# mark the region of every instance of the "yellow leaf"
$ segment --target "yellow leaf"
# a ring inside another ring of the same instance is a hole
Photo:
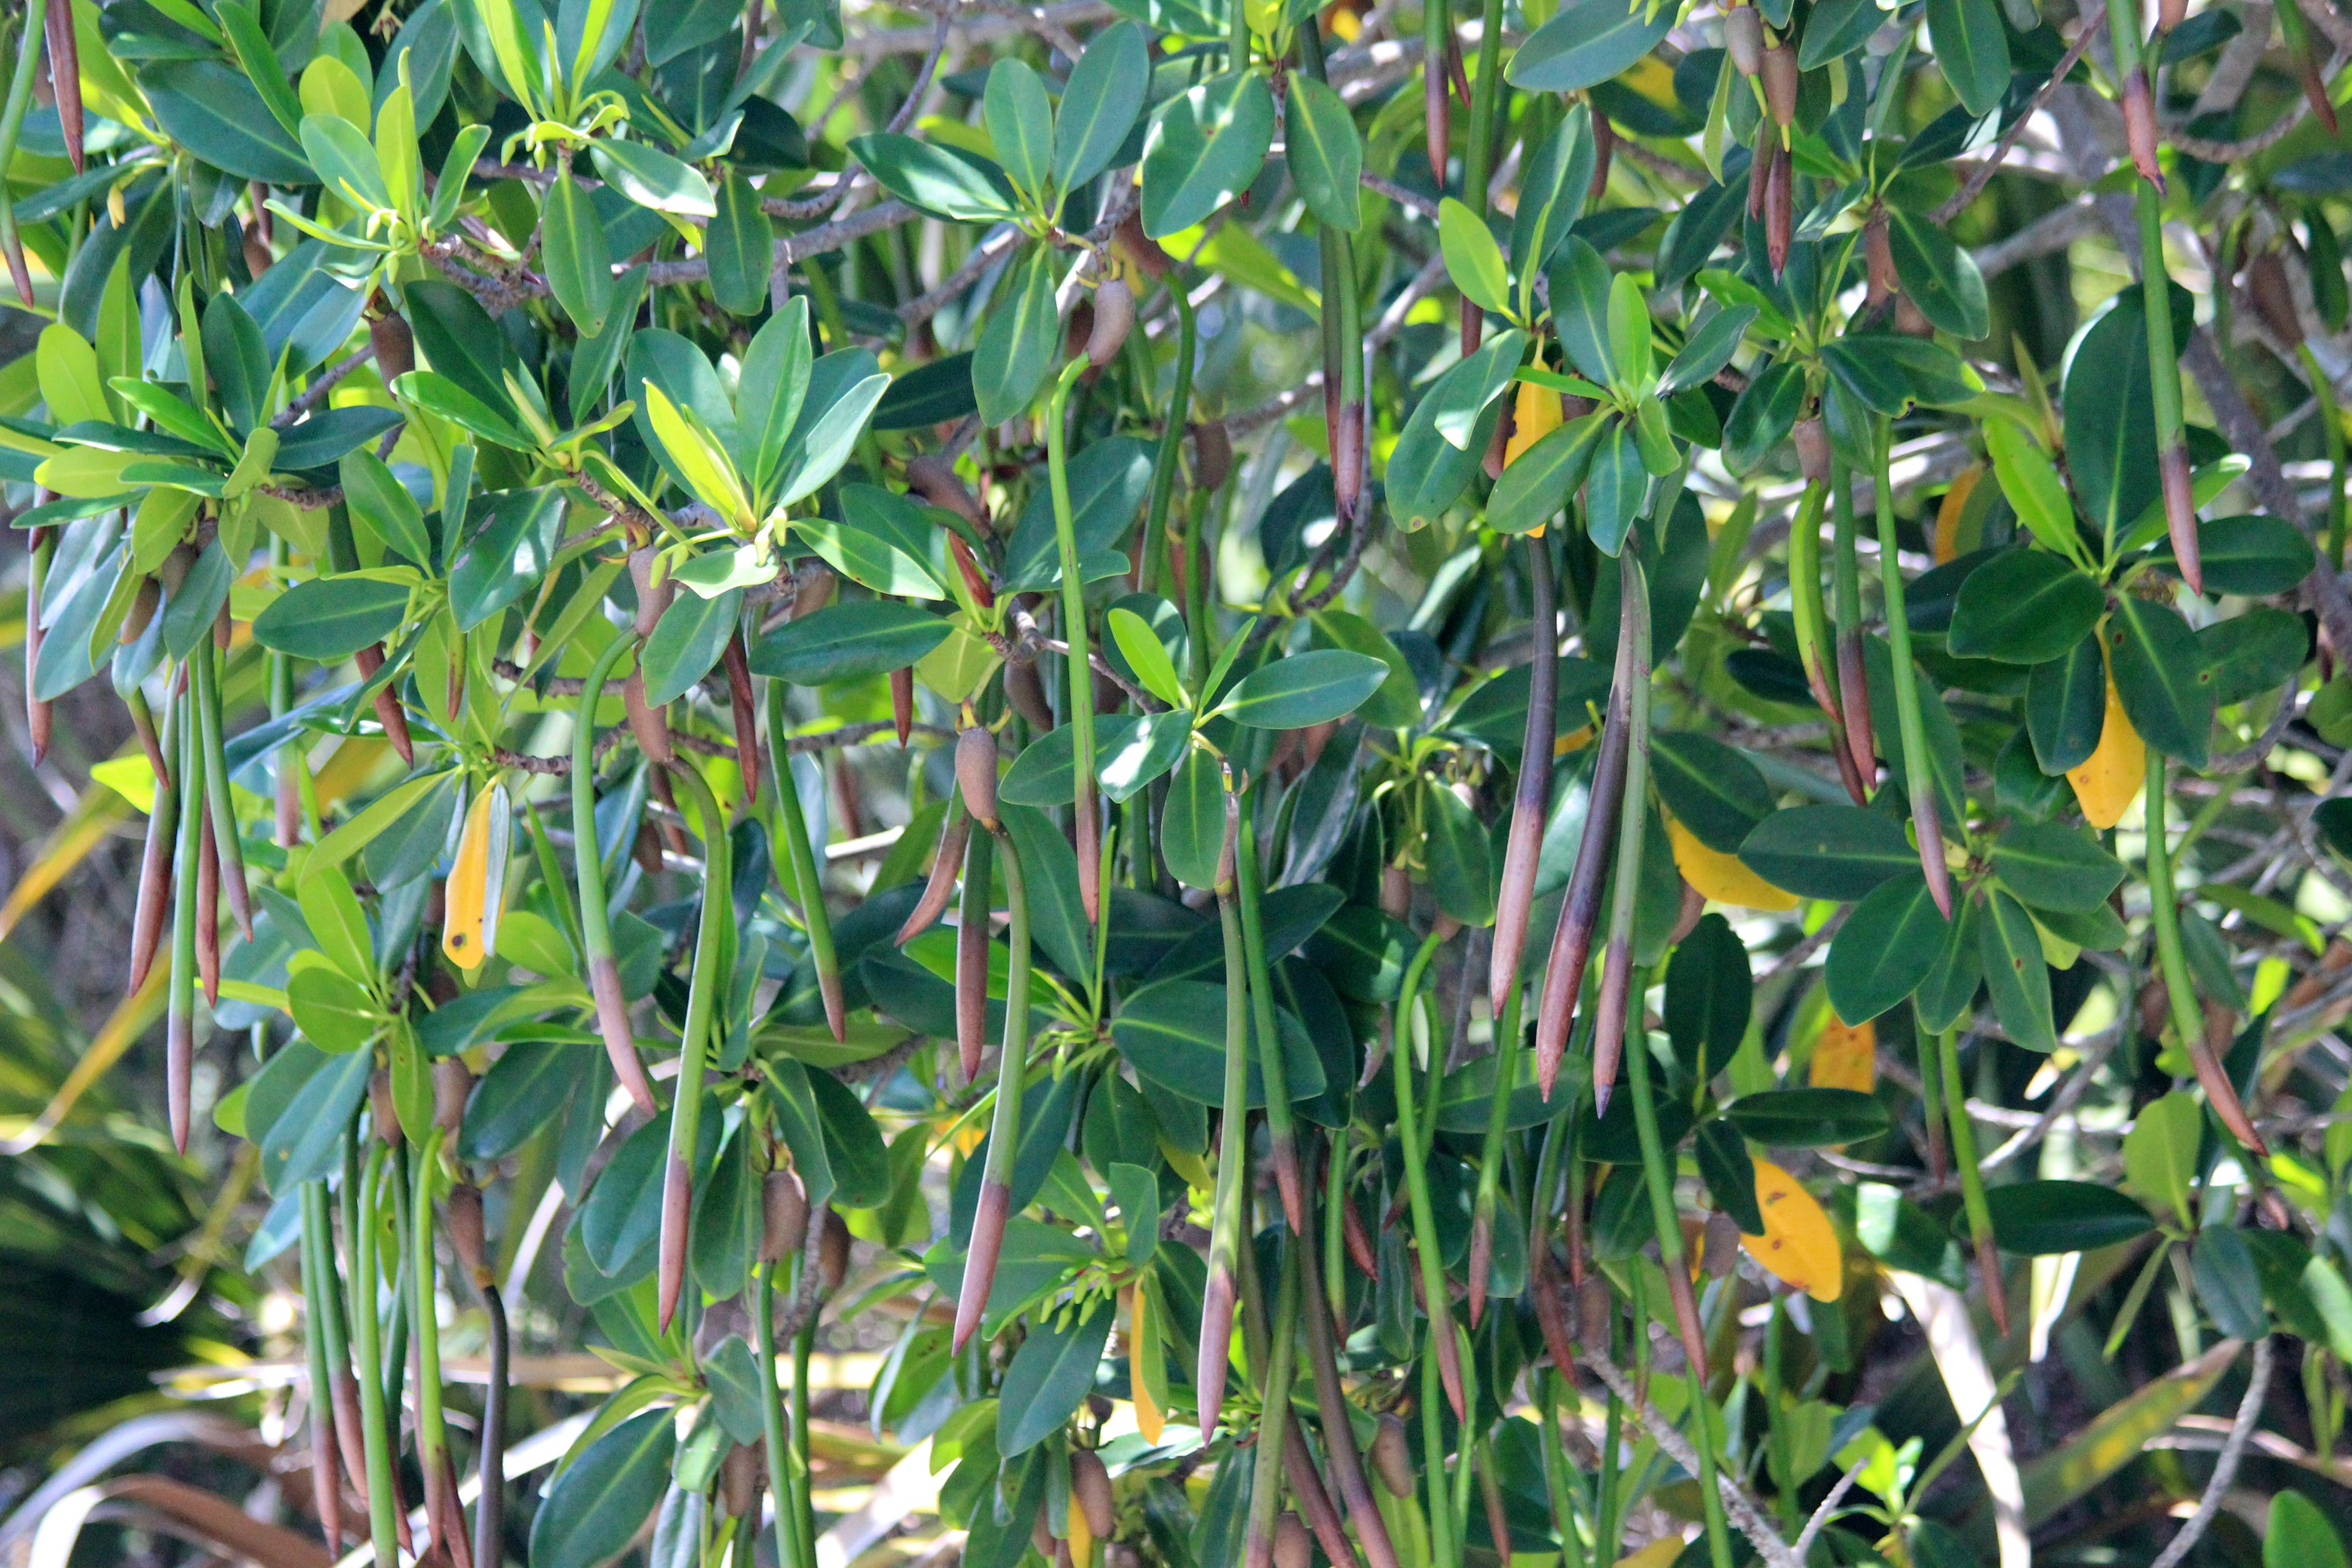
[[[1680,1537],[1669,1535],[1660,1538],[1618,1560],[1614,1568],[1667,1568],[1681,1554],[1685,1543]]]
[[[1822,1301],[1835,1301],[1843,1291],[1843,1247],[1819,1203],[1786,1170],[1759,1158],[1754,1160],[1757,1201],[1766,1224],[1763,1235],[1743,1235],[1742,1241],[1760,1266]]]
[[[1832,1011],[1825,1013],[1823,1026],[1813,1051],[1809,1071],[1809,1085],[1817,1088],[1845,1088],[1866,1093],[1874,1092],[1875,1081],[1875,1022],[1867,1021],[1856,1026],[1846,1026]]]
[[[484,961],[483,928],[487,892],[489,827],[494,791],[486,788],[478,789],[469,809],[446,890],[444,953],[455,966],[470,973]]]
[[[1972,491],[1985,471],[1983,464],[1969,466],[1956,477],[1941,502],[1937,513],[1933,547],[1934,559],[1939,565],[1949,562],[1959,553],[1958,543],[1959,528]]]
[[[1569,755],[1591,743],[1595,733],[1593,726],[1588,724],[1570,733],[1559,737],[1554,743],[1554,757]]]
[[[1710,849],[1669,814],[1665,819],[1675,863],[1683,878],[1706,899],[1717,903],[1768,911],[1793,909],[1798,902],[1796,896],[1771,885],[1735,856]]]
[[[2146,779],[2146,747],[2126,715],[2111,674],[2106,683],[2106,701],[2100,742],[2092,756],[2066,773],[2088,823],[2096,830],[2106,831],[2119,821],[2144,789]]]
[[[1513,433],[1506,445],[1505,463],[1506,468],[1528,449],[1563,423],[1559,393],[1529,382],[1520,382],[1516,392]]]
[[[110,787],[143,813],[152,814],[156,786],[155,773],[143,752],[133,752],[98,763],[89,769],[92,779]]]

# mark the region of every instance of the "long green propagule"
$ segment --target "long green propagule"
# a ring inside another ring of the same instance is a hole
[[[732,846],[726,818],[706,781],[689,764],[672,765],[675,775],[698,821],[704,849],[704,879],[687,1012],[681,1032],[679,1073],[672,1106],[662,1188],[657,1278],[657,1322],[666,1333],[681,1297],[687,1271],[687,1250],[705,1071],[710,1051],[710,1035],[719,998],[730,993],[736,945],[732,888]]]
[[[994,1280],[1005,1228],[1011,1213],[1011,1179],[1019,1141],[1029,1041],[1029,999],[1032,981],[1031,925],[1023,861],[1010,835],[1004,831],[998,810],[995,737],[986,728],[971,725],[960,736],[956,758],[958,779],[968,811],[982,833],[995,839],[1003,858],[996,868],[1004,883],[1009,911],[1010,961],[1004,1032],[985,1164],[956,1310],[950,1349],[960,1354],[979,1329]],[[977,976],[984,999],[985,965]]]
[[[1222,1413],[1239,1281],[1238,1263],[1244,1226],[1244,1177],[1248,1160],[1249,972],[1236,898],[1239,802],[1229,769],[1224,773],[1223,841],[1214,882],[1224,954],[1225,1030],[1219,1134],[1207,1281],[1202,1296],[1195,1385],[1200,1430],[1205,1435],[1216,1431]]]
[[[2216,1118],[2249,1153],[2267,1160],[2270,1147],[2247,1113],[2234,1085],[2205,1034],[2205,1028],[2181,936],[2164,808],[2168,765],[2163,754],[2151,746],[2147,751],[2147,873],[2149,888],[2151,922],[2168,1009],[2179,1042],[2190,1060]]]
[[[787,682],[770,678],[764,698],[776,811],[793,881],[793,891],[801,911],[828,1026],[837,1042],[846,1040],[846,1015],[844,985],[816,856],[790,764],[789,718],[786,709]]]
[[[1899,561],[1889,460],[1891,438],[1885,416],[1878,416],[1874,431],[1875,508],[1883,595],[1910,810],[1922,869],[1928,889],[1946,922],[1952,918],[1953,902],[1937,799],[1937,784],[1926,736]]]
[[[576,878],[579,889],[582,939],[600,1032],[616,1078],[640,1113],[650,1117],[657,1109],[655,1092],[637,1051],[611,941],[603,853],[594,814],[595,715],[606,682],[616,664],[635,646],[630,638],[616,633],[584,678],[572,738],[571,801]]]
[[[1303,1236],[1307,1228],[1306,1197],[1297,1153],[1297,1142],[1275,1007],[1261,909],[1263,873],[1259,866],[1254,829],[1244,813],[1240,815],[1235,862],[1246,977],[1257,1048],[1256,1055],[1266,1096],[1266,1123],[1274,1172],[1285,1216],[1294,1234]]]

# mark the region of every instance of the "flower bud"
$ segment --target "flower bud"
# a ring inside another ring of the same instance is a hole
[[[477,1281],[488,1279],[482,1190],[469,1183],[461,1183],[454,1187],[444,1203],[444,1220],[455,1254]]]
[[[376,1139],[388,1147],[398,1148],[403,1142],[403,1131],[398,1118],[390,1075],[388,1070],[377,1069],[370,1078],[368,1091],[372,1123]]]
[[[1760,74],[1766,102],[1774,124],[1784,131],[1791,127],[1795,117],[1800,74],[1796,51],[1790,44],[1783,42],[1765,49],[1760,64]]]
[[[1829,478],[1831,467],[1831,447],[1823,421],[1817,415],[1798,419],[1793,429],[1793,437],[1802,476],[1808,482],[1824,482]]]
[[[838,1290],[845,1278],[849,1267],[852,1238],[845,1222],[836,1210],[828,1206],[824,1212],[818,1258],[819,1283],[827,1294]]]
[[[1233,450],[1228,432],[1222,421],[1209,421],[1191,425],[1194,484],[1201,489],[1213,491],[1222,486],[1231,471],[1233,464]]]
[[[1071,1455],[1071,1500],[1082,1509],[1087,1528],[1097,1541],[1108,1540],[1116,1525],[1115,1504],[1111,1481],[1102,1459],[1092,1450],[1076,1448]]]
[[[1415,1490],[1415,1479],[1411,1460],[1406,1431],[1402,1420],[1392,1413],[1384,1412],[1379,1416],[1378,1428],[1369,1451],[1372,1468],[1386,1490],[1398,1499],[1412,1498]]]

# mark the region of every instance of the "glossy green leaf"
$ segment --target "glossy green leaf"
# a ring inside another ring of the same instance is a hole
[[[1972,114],[1985,115],[1999,106],[2011,80],[2011,59],[2006,32],[1997,0],[1927,0],[1927,23],[1935,59],[1954,94]]]
[[[2170,607],[2126,595],[2116,601],[2105,629],[2109,666],[2120,699],[2134,728],[2150,747],[2197,768],[2208,758],[2214,707],[2215,677],[2185,621]]]
[[[2058,657],[2034,667],[2027,684],[2026,722],[2035,758],[2042,772],[2053,777],[2078,766],[2095,751],[2105,725],[2106,667],[2097,635],[2087,635]]]
[[[1528,37],[1514,53],[1505,75],[1513,86],[1533,92],[1575,93],[1616,78],[1637,63],[1662,41],[1675,20],[1663,8],[1627,7],[1619,0],[1574,0]]]
[[[1738,853],[1752,831],[1776,810],[1775,795],[1756,766],[1744,753],[1706,734],[1692,730],[1662,731],[1653,737],[1652,756],[1653,775],[1660,796],[1675,819],[1709,848],[1724,853]]]
[[[1389,668],[1383,661],[1360,653],[1328,648],[1279,658],[1242,679],[1222,701],[1215,711],[1241,724],[1268,729],[1302,728],[1343,717],[1365,702],[1388,679]]]
[[[1738,851],[1740,859],[1766,881],[1801,896],[1849,900],[1863,897],[1885,881],[1917,867],[1918,858],[1899,821],[1885,813],[1851,806],[1817,805],[1783,809],[1765,818],[1748,835]]]
[[[1990,658],[2011,664],[2040,664],[2065,654],[2094,630],[2105,605],[2105,597],[2097,581],[2064,559],[2043,550],[2016,549],[2000,553],[1969,574],[1961,586],[1947,641],[1951,653],[1960,656]]]
[[[592,336],[601,330],[611,305],[613,287],[611,260],[603,225],[584,193],[566,172],[549,188],[542,211],[541,254],[550,291],[583,336]]]
[[[983,93],[983,120],[1000,164],[1016,187],[1034,200],[1042,199],[1052,171],[1054,157],[1053,110],[1043,83],[1033,68],[1016,57],[999,57],[990,68]]]
[[[1034,1325],[1005,1370],[998,1398],[997,1445],[1000,1454],[1011,1458],[1026,1452],[1059,1429],[1091,1392],[1116,1312],[1105,1304],[1071,1322],[1054,1321]]]
[[[1987,1194],[1996,1239],[2003,1250],[2033,1257],[2091,1250],[2128,1241],[2154,1228],[2154,1220],[2137,1202],[2109,1186],[2094,1182],[2062,1180],[2028,1180],[1993,1187]]]
[[[1042,389],[1053,367],[1063,337],[1055,304],[1055,278],[1050,254],[1042,246],[1029,246],[1000,287],[998,298],[985,321],[972,364],[972,383],[982,423],[998,424],[1024,411]]]
[[[1338,92],[1324,82],[1301,73],[1290,77],[1285,110],[1286,156],[1290,172],[1304,203],[1320,223],[1352,234],[1361,227],[1360,187],[1364,149],[1350,112]]]
[[[950,622],[913,607],[884,600],[844,601],[793,621],[763,635],[752,648],[750,662],[753,673],[778,677],[801,685],[824,685],[909,666],[938,644],[948,633]]]
[[[755,315],[769,299],[769,277],[775,262],[772,225],[761,209],[760,193],[748,178],[738,172],[722,182],[716,197],[716,213],[706,227],[704,246],[713,298],[726,310],[742,316]]]
[[[623,1552],[654,1511],[667,1488],[676,1446],[674,1413],[666,1406],[642,1411],[602,1436],[561,1471],[548,1488],[544,1503],[532,1517],[529,1557],[533,1568],[597,1568]]]
[[[1263,77],[1252,71],[1217,76],[1169,99],[1154,111],[1142,152],[1142,217],[1145,234],[1157,239],[1201,223],[1255,181],[1272,142],[1276,115],[1272,95]]]
[[[1092,37],[1070,73],[1055,121],[1052,174],[1055,184],[1065,193],[1088,183],[1108,166],[1148,103],[1150,72],[1149,51],[1142,31],[1131,22],[1119,21]],[[1299,78],[1292,82],[1292,116],[1297,115]]]
[[[2102,906],[2124,876],[2124,866],[2084,831],[2055,823],[2014,822],[2003,830],[1991,846],[1990,861],[2003,884],[2023,903],[2040,909],[2081,912]]]
[[[1935,903],[1923,875],[1912,873],[1888,880],[1863,898],[1832,939],[1824,974],[1829,998],[1839,1017],[1852,1026],[1873,1020],[1910,997],[1927,977],[1948,940],[1948,926]]]
[[[1709,1081],[1727,1064],[1747,1033],[1753,1009],[1753,982],[1747,948],[1722,915],[1705,914],[1674,950],[1666,970],[1664,1009],[1665,1028],[1676,1056],[1698,1081]]]
[[[1988,894],[1987,917],[1979,925],[1979,959],[1994,1011],[2011,1040],[2021,1047],[2045,1054],[2057,1049],[2048,966],[2032,917],[2014,897],[1996,888]]]
[[[254,638],[267,648],[313,662],[334,663],[383,641],[404,622],[410,596],[409,589],[401,583],[347,577],[329,577],[295,584],[255,618]]]
[[[1010,217],[1018,210],[1016,198],[1002,170],[976,155],[898,133],[886,131],[852,139],[851,151],[887,192],[911,205],[940,218],[959,222],[992,222]]]
[[[1985,338],[1990,330],[1990,316],[1984,278],[1970,255],[1955,242],[1948,229],[1902,206],[1888,207],[1888,244],[1905,293],[1934,326],[1965,341]],[[2008,84],[2007,50],[1992,0],[1930,0],[1930,26],[1940,36],[1947,25],[1937,20],[1937,6],[1965,14],[1979,9],[1990,15],[2000,57],[2000,81],[1993,93],[1996,99]],[[1937,57],[1950,78],[1956,63],[1939,48]]]
[[[1509,280],[1502,254],[1485,220],[1462,203],[1448,196],[1441,202],[1439,220],[1440,242],[1447,270],[1456,288],[1467,298],[1490,312],[1507,313],[1510,308]]]
[[[1865,1141],[1887,1132],[1890,1124],[1885,1109],[1874,1096],[1844,1088],[1804,1088],[1769,1091],[1742,1096],[1728,1106],[1725,1114],[1747,1138],[1772,1148],[1813,1148]]]

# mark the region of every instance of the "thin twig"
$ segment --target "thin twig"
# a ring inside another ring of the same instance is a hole
[[[1941,228],[1965,211],[2008,157],[2027,127],[2082,57],[2095,30],[2105,25],[2105,5],[2101,5],[2084,18],[2075,37],[2032,100],[2004,131],[1989,156],[1974,169],[1963,186],[1936,210],[1929,221]]]
[[[1700,1473],[1700,1456],[1684,1434],[1636,1390],[1630,1377],[1605,1356],[1588,1351],[1584,1360],[1628,1408],[1632,1408],[1661,1448],[1691,1476]],[[1731,1522],[1748,1538],[1769,1568],[1802,1568],[1803,1562],[1780,1536],[1756,1502],[1733,1478],[1728,1466],[1717,1466],[1717,1486]],[[1614,1543],[1601,1543],[1602,1551],[1612,1551]]]
[[[2249,1384],[2231,1428],[2221,1450],[2204,1493],[2189,1521],[2151,1563],[2149,1568],[2175,1568],[2208,1530],[2234,1479],[2263,1403],[2272,1369],[2272,1354],[2268,1336],[2254,1340]]]

